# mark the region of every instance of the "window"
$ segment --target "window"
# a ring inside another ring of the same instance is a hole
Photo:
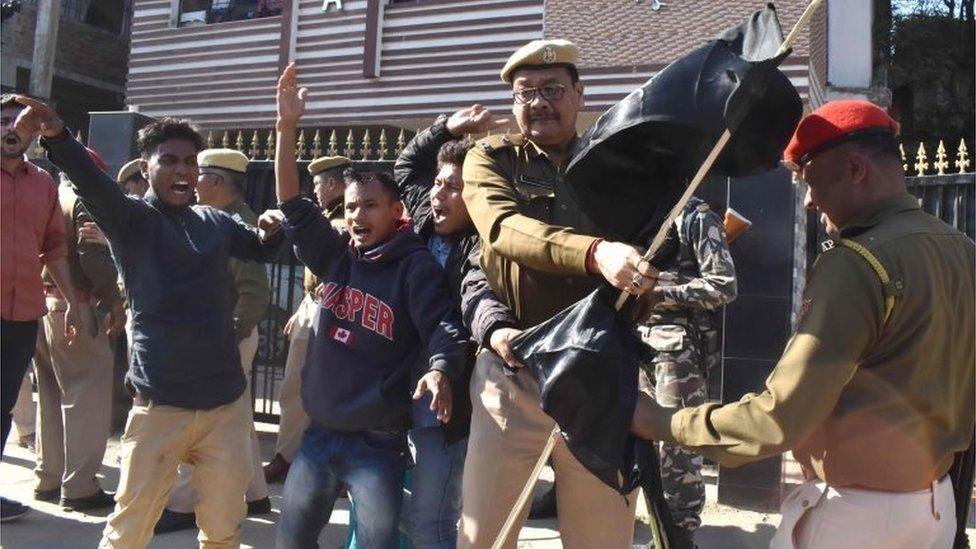
[[[283,0],[180,0],[180,11],[179,26],[183,27],[207,24],[267,17],[281,14]]]

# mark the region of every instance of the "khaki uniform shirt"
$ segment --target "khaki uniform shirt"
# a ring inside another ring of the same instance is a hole
[[[341,227],[345,227],[344,210],[344,206],[342,196],[331,202],[324,210],[325,217],[330,220],[333,226]],[[304,272],[303,281],[303,288],[306,294],[313,294],[321,281],[315,276],[307,267]]]
[[[117,282],[119,278],[116,268],[108,247],[102,244],[81,242],[77,231],[84,223],[94,221],[69,184],[62,184],[57,191],[67,235],[67,257],[71,279],[76,290],[89,294],[94,304],[106,309],[111,307],[122,298]],[[54,286],[54,281],[46,267],[43,272],[44,285]]]
[[[234,327],[237,340],[241,341],[249,336],[256,325],[266,312],[269,301],[270,291],[265,264],[258,262],[246,262],[231,258],[228,264],[234,284]],[[253,227],[257,226],[257,216],[249,206],[241,198],[224,208],[225,212],[238,221]]]
[[[494,292],[515,314],[520,328],[528,327],[548,319],[592,290],[599,279],[587,275],[586,260],[589,250],[596,240],[594,226],[583,214],[559,172],[542,150],[520,135],[494,135],[481,140],[467,154],[463,168],[464,189],[463,198],[482,242],[481,265]]]
[[[974,326],[975,245],[966,236],[919,209],[917,200],[906,193],[877,202],[843,230],[841,235],[871,250],[892,278],[886,289],[865,259],[847,247],[837,246],[819,256],[809,276],[798,327],[766,384],[766,390],[726,405],[711,404],[677,411],[671,421],[672,434],[679,443],[726,465],[736,465],[791,449],[807,474],[836,487],[852,486],[889,491],[922,490],[947,473],[955,452],[965,450],[972,436],[976,401],[974,397]],[[883,322],[885,290],[897,296],[888,322]]]

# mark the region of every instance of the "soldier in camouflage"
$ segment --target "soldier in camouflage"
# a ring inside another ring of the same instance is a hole
[[[678,239],[678,253],[671,267],[661,272],[658,285],[644,297],[649,313],[638,328],[644,341],[654,350],[654,359],[643,368],[651,392],[662,406],[680,408],[703,404],[706,399],[705,374],[721,360],[715,311],[736,298],[736,281],[734,265],[726,240],[722,219],[702,200],[693,196],[675,223],[674,230]],[[676,445],[661,443],[661,469],[664,494],[682,538],[687,538],[687,546],[691,547],[693,534],[700,524],[700,516],[705,500],[705,490],[701,471],[703,458]]]

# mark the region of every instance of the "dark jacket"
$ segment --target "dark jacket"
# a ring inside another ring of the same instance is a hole
[[[151,192],[143,199],[127,197],[115,182],[94,164],[83,147],[67,131],[57,138],[41,140],[52,162],[68,175],[78,196],[109,241],[114,259],[125,286],[132,317],[132,358],[126,381],[131,388],[155,403],[193,409],[210,409],[234,401],[243,393],[245,386],[233,325],[229,259],[264,260],[273,257],[273,247],[262,245],[256,230],[234,220],[227,214],[206,206],[174,207],[163,202]]]
[[[405,429],[410,423],[411,389],[411,371],[425,347],[429,357],[429,370],[440,370],[455,383],[462,372],[468,337],[449,298],[443,270],[421,240],[414,234],[409,223],[403,224],[391,240],[367,251],[360,251],[351,246],[349,234],[333,227],[311,200],[297,197],[280,205],[286,217],[283,228],[294,244],[297,257],[323,282],[319,297],[320,305],[313,322],[306,364],[302,371],[302,399],[306,412],[315,423],[328,428],[344,431]]]
[[[446,127],[447,115],[440,115],[431,127],[418,133],[407,145],[397,160],[394,169],[394,174],[407,210],[414,222],[414,227],[418,235],[427,243],[435,233],[430,203],[430,190],[437,173],[437,154],[442,145],[456,138],[449,133]],[[459,314],[462,306],[463,281],[470,270],[478,268],[477,259],[480,249],[479,237],[472,226],[470,231],[453,239],[451,252],[445,264],[445,271],[453,304]],[[476,345],[471,344],[461,381],[453,386],[454,412],[449,423],[444,426],[446,440],[450,443],[466,437],[470,429],[471,406],[469,385]],[[472,294],[471,301],[478,304],[470,308],[484,310],[507,309],[497,298],[486,284],[477,295]],[[485,334],[473,334],[473,343],[482,343]],[[485,320],[479,318],[474,324],[485,324]],[[471,322],[465,317],[465,325],[471,327]],[[473,253],[475,259],[473,264],[468,259]]]

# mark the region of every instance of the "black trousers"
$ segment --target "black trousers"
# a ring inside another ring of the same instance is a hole
[[[16,403],[21,384],[34,353],[38,328],[38,321],[12,321],[0,318],[0,405],[2,405],[2,439],[0,439],[0,455],[1,455],[11,428],[12,420],[12,411]]]

